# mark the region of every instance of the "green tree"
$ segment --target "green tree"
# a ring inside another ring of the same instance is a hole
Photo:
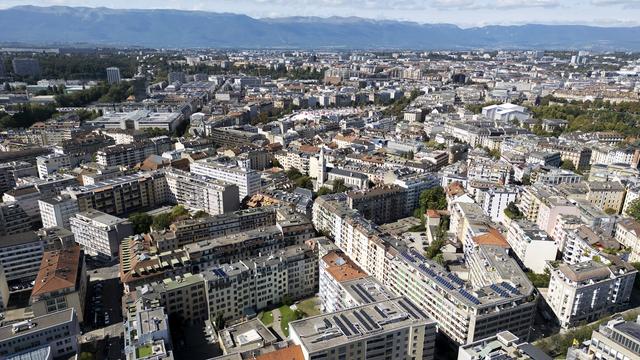
[[[576,169],[574,163],[571,161],[562,161],[560,168],[565,170],[574,171],[575,173]]]
[[[446,196],[444,190],[441,186],[437,186],[426,190],[421,193],[419,202],[421,207],[424,211],[423,212],[429,209],[438,210],[446,210],[447,206]]]
[[[291,169],[286,170],[285,174],[290,180],[294,180],[299,178],[303,176],[301,172],[296,168],[294,167],[289,168]]]
[[[153,219],[153,221],[152,225],[154,229],[159,230],[168,229],[172,223],[172,218],[170,213],[163,213],[158,215],[156,215]]]
[[[203,218],[205,217],[209,217],[209,215],[206,211],[200,210],[193,215],[194,220],[195,219]]]
[[[632,201],[626,211],[627,215],[628,215],[638,221],[640,221],[640,198],[639,198]]]
[[[504,211],[504,214],[508,217],[513,220],[518,220],[523,218],[524,216],[520,210],[516,205],[514,202],[510,202],[507,206]]]
[[[146,213],[135,213],[131,215],[130,214],[129,219],[132,224],[135,233],[140,234],[148,232],[150,227],[154,221],[153,217]]]

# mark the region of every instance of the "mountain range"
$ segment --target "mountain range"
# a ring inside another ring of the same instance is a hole
[[[67,45],[87,44],[99,46],[134,46],[160,48],[235,48],[380,49],[452,50],[475,49],[548,49],[615,50],[640,51],[640,27],[601,27],[581,25],[545,25],[491,26],[464,28],[448,24],[421,24],[413,22],[365,19],[354,17],[295,17],[258,19],[243,15],[197,11],[163,10],[122,10],[98,8],[53,6],[49,7],[21,6],[0,10],[0,42],[36,45]]]

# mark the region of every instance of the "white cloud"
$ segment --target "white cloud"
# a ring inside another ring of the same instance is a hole
[[[592,0],[591,3],[592,4],[596,6],[602,6],[600,7],[611,6],[622,6],[625,8],[640,8],[640,1],[638,0]]]

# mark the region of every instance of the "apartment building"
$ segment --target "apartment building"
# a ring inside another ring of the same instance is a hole
[[[211,215],[217,215],[239,210],[240,205],[239,200],[239,193],[238,186],[180,170],[171,168],[165,171],[165,175],[168,187],[171,194],[171,201],[189,208],[203,210]]]
[[[41,179],[47,178],[49,174],[53,173],[62,168],[70,169],[72,165],[72,158],[68,155],[57,153],[45,155],[36,157],[36,163],[38,175]]]
[[[552,168],[538,167],[531,171],[530,178],[530,183],[538,183],[549,186],[563,184],[563,183],[570,184],[579,183],[583,177],[569,170],[562,169],[556,168]]]
[[[391,359],[395,360],[406,359],[434,359],[436,325],[425,312],[404,297],[398,297],[393,299],[364,305],[329,314],[325,314],[299,320],[289,323],[290,337],[294,344],[301,346],[305,360],[316,359],[336,360],[341,359]]]
[[[630,218],[623,218],[616,223],[615,238],[618,242],[630,250],[629,258],[629,262],[640,262],[640,223],[634,219]]]
[[[162,172],[150,172],[126,176],[108,180],[92,185],[73,187],[64,192],[78,201],[78,207],[80,211],[86,211],[90,209],[94,209],[115,216],[125,216],[134,212],[156,208],[169,202],[169,192],[166,180]]]
[[[190,166],[191,173],[238,186],[239,194],[239,201],[248,196],[258,193],[261,187],[261,176],[259,172],[250,169],[244,168],[234,163],[226,163],[218,161],[215,159],[205,159],[192,163]]]
[[[545,232],[540,230],[535,224],[525,220],[516,220],[511,222],[507,234],[506,239],[509,244],[520,261],[525,267],[536,273],[543,273],[546,266],[546,262],[555,260],[558,248],[555,242]]]
[[[196,274],[186,273],[180,276],[165,278],[159,281],[146,284],[138,287],[133,291],[125,295],[124,303],[129,313],[138,306],[138,303],[147,304],[157,304],[165,309],[168,316],[175,316],[185,320],[187,323],[197,323],[209,319],[206,282],[202,274]]]
[[[319,296],[321,303],[321,309],[323,313],[331,313],[378,301],[387,300],[395,296],[389,291],[378,281],[363,271],[350,259],[341,251],[332,250],[320,258],[319,263]]]
[[[0,263],[4,271],[7,282],[17,281],[25,283],[28,283],[34,280],[38,274],[44,250],[44,245],[36,233],[31,231],[17,234],[4,236],[0,237]]]
[[[586,183],[588,187],[587,200],[599,208],[603,211],[612,211],[617,214],[621,212],[624,202],[625,193],[626,191],[625,186],[618,182],[613,181],[603,182],[597,182],[591,181]]]
[[[15,161],[0,164],[0,193],[3,193],[15,187],[18,179],[22,177],[37,176],[38,173],[36,167],[29,163],[24,161]]]
[[[420,207],[420,194],[424,191],[439,185],[439,181],[438,176],[430,173],[421,174],[416,172],[399,169],[387,172],[384,177],[385,184],[392,184],[400,187],[406,195],[406,208],[403,213],[412,215],[414,210]]]
[[[507,360],[551,360],[553,359],[538,348],[514,335],[508,331],[502,331],[493,336],[462,346],[458,349],[458,360],[498,359]]]
[[[515,202],[518,195],[518,191],[516,188],[508,187],[501,188],[492,188],[487,191],[483,191],[481,205],[484,213],[490,217],[492,222],[500,223],[504,223],[505,217],[504,211],[510,202]]]
[[[503,185],[510,183],[511,179],[511,165],[502,161],[496,161],[485,159],[475,159],[469,161],[467,173],[467,178],[477,180],[484,181],[496,184]]]
[[[559,152],[561,155],[562,162],[567,161],[573,163],[574,167],[579,170],[583,170],[588,168],[590,164],[591,160],[592,152],[591,148],[580,146],[575,145],[577,144],[560,144],[544,143],[540,143],[539,146],[544,149],[555,152]]]
[[[105,257],[112,260],[118,256],[120,242],[125,238],[133,235],[133,228],[131,223],[127,219],[123,219],[92,209],[77,214],[70,219],[70,226],[75,238],[76,242],[81,245],[88,254]]]
[[[149,356],[157,360],[169,360],[173,359],[171,332],[169,326],[169,319],[163,307],[159,306],[159,302],[151,302],[139,302],[127,312],[124,327],[124,351],[126,360],[135,360],[147,358]]]
[[[550,262],[551,276],[547,298],[548,303],[563,328],[573,327],[583,323],[589,323],[597,320],[608,314],[620,311],[628,306],[633,285],[637,271],[630,265],[615,257],[603,258],[604,264],[592,260],[571,265],[559,262]]]
[[[269,226],[276,226],[276,207],[263,207],[244,210],[197,219],[192,219],[179,221],[171,225],[169,231],[157,231],[151,232],[148,236],[153,242],[159,251],[167,251],[181,248],[185,245],[198,242],[202,240],[206,240]],[[309,224],[308,220],[303,220],[298,217],[294,217],[289,220]]]
[[[271,253],[270,255],[254,257],[248,260],[222,264],[216,267],[205,270],[202,274],[207,284],[210,313],[214,316],[220,313],[225,320],[239,320],[247,315],[255,314],[262,309],[279,304],[287,296],[297,300],[315,294],[318,287],[318,264],[317,251],[306,246],[294,245]]]
[[[172,143],[170,138],[166,136],[162,136],[147,140],[128,144],[113,145],[105,147],[97,151],[96,156],[96,162],[100,165],[105,167],[118,166],[132,166],[142,162],[151,155],[160,155],[165,152],[172,150]]]
[[[32,223],[36,225],[40,223],[40,218],[38,202],[42,195],[35,186],[29,185],[31,186],[25,186],[17,187],[6,192],[2,196],[2,201],[6,203],[16,204],[20,206],[29,217]]]
[[[83,323],[86,293],[88,280],[83,253],[78,245],[66,249],[47,251],[43,254],[41,264],[31,295],[31,307],[35,316],[42,316],[66,309],[75,309],[79,323]]]
[[[439,329],[455,343],[462,344],[492,335],[501,330],[509,330],[520,336],[527,337],[536,305],[537,297],[534,288],[525,276],[504,279],[499,283],[475,289],[434,262],[428,260],[399,241],[382,232],[378,227],[344,205],[346,200],[344,194],[319,197],[314,205],[313,222],[319,231],[323,231],[333,238],[336,245],[361,269],[375,278],[396,295],[407,297],[439,324]],[[515,263],[513,269],[519,269]]]
[[[392,222],[404,217],[408,216],[406,202],[407,204],[406,193],[398,186],[392,185],[357,191],[351,191],[347,193],[349,207],[356,210],[367,219],[372,221],[377,224],[382,224]]]
[[[60,227],[70,229],[70,224],[69,219],[74,215],[79,212],[78,201],[67,194],[63,194],[51,198],[43,199],[38,201],[39,209],[43,228]]]
[[[631,360],[637,358],[640,353],[640,339],[638,335],[640,332],[640,316],[634,321],[628,321],[618,318],[610,320],[606,324],[601,324],[597,330],[593,331],[588,350],[588,356],[598,359],[609,360]]]
[[[46,348],[49,355],[53,358],[59,358],[70,357],[78,353],[79,349],[78,342],[81,332],[75,310],[71,308],[46,315],[36,317],[32,319],[0,327],[0,357],[4,358],[17,355],[24,355],[28,358],[31,358],[30,353],[35,352],[41,348]]]
[[[575,229],[567,232],[562,260],[566,263],[571,265],[590,260],[596,260],[601,258],[603,249],[620,250],[620,244],[612,238],[595,232],[592,228],[582,225]]]

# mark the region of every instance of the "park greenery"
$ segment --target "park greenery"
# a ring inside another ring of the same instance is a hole
[[[13,114],[5,113],[0,112],[0,128],[4,129],[11,128],[27,128],[37,122],[49,120],[53,115],[57,113],[55,106],[51,105],[24,104],[16,107]]]
[[[333,183],[332,189],[331,189],[327,187],[323,186],[318,190],[317,195],[317,196],[321,196],[329,194],[340,193],[342,193],[347,191],[350,189],[344,184],[344,180],[340,179],[336,179]]]
[[[626,211],[626,214],[631,217],[638,221],[640,221],[640,198],[639,198],[632,201],[631,202],[628,207]]]
[[[58,105],[62,107],[81,107],[97,101],[105,103],[115,103],[124,101],[130,96],[135,94],[135,87],[134,83],[126,82],[121,82],[117,84],[112,84],[102,83],[84,90],[67,94],[56,95],[55,99]]]
[[[129,220],[132,224],[135,233],[140,234],[149,232],[151,227],[155,230],[159,230],[168,229],[175,221],[189,217],[189,211],[181,205],[177,205],[171,209],[171,211],[162,213],[155,216],[152,216],[147,213],[135,213],[129,216]],[[192,218],[199,218],[209,216],[205,211],[198,211]]]
[[[518,220],[523,218],[524,216],[520,210],[516,205],[514,202],[510,202],[507,206],[504,211],[504,214],[508,217],[513,220]]]
[[[298,187],[310,189],[313,189],[313,183],[310,177],[301,173],[297,168],[292,167],[285,172],[286,176]]]

